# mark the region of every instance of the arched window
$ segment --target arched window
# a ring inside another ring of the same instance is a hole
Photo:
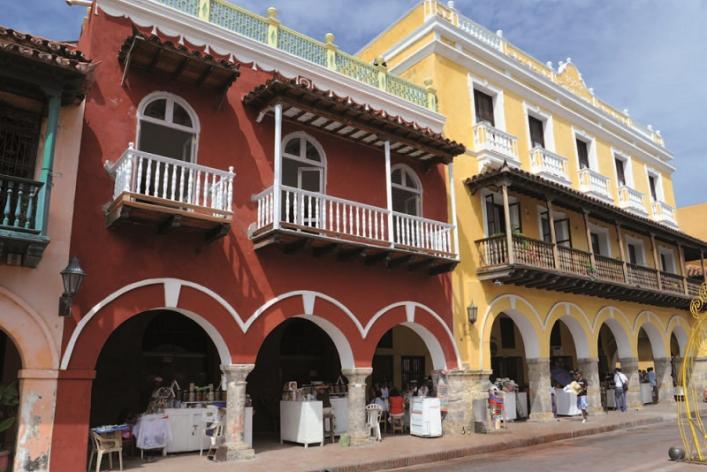
[[[140,104],[138,111],[137,148],[142,151],[187,162],[195,162],[199,130],[198,118],[192,108],[183,100],[175,95],[164,92],[155,92],[145,97]]]
[[[283,139],[282,150],[282,185],[312,192],[324,193],[325,189],[326,169],[326,159],[321,145],[310,136],[302,132],[296,132],[288,135]]]
[[[413,170],[407,166],[400,164],[394,166],[391,172],[392,195],[393,211],[400,213],[416,216],[421,216],[422,212],[422,187],[419,179]]]

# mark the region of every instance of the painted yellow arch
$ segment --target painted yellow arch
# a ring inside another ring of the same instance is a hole
[[[513,294],[503,294],[495,298],[488,306],[481,320],[480,326],[481,334],[481,348],[479,353],[480,363],[483,369],[490,369],[490,340],[493,323],[500,314],[504,313],[510,317],[519,329],[525,349],[525,356],[529,359],[549,356],[549,347],[541,342],[544,324],[536,308],[526,298]]]
[[[602,324],[606,324],[611,331],[617,343],[618,354],[619,358],[635,358],[638,356],[636,346],[637,343],[632,341],[633,335],[633,328],[627,316],[618,308],[614,306],[605,306],[597,312],[592,326],[593,334],[591,345],[594,356],[598,356],[597,348],[600,331]]]
[[[594,338],[589,318],[581,307],[573,303],[561,301],[554,304],[549,310],[544,322],[543,328],[546,333],[545,340],[545,344],[549,344],[549,337],[552,329],[555,323],[560,319],[566,325],[572,336],[577,356],[578,359],[594,357],[592,353],[596,351],[596,345],[593,352],[591,346],[591,342]]]
[[[649,339],[651,347],[653,358],[664,358],[669,357],[670,350],[669,343],[669,338],[665,334],[667,329],[665,324],[658,315],[653,312],[648,310],[641,311],[634,321],[633,330],[633,340],[636,344],[635,348],[638,353],[638,338],[640,329],[644,329]]]
[[[685,317],[678,315],[673,315],[667,323],[666,335],[669,344],[671,335],[675,333],[679,348],[679,356],[681,357],[685,356],[685,352],[688,344],[691,327],[689,322]]]

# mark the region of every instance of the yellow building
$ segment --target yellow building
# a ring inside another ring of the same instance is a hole
[[[607,400],[598,387],[617,364],[630,378],[628,400],[631,407],[642,406],[639,370],[655,366],[660,401],[673,401],[672,359],[682,357],[691,323],[686,307],[703,280],[686,276],[685,261],[700,261],[707,249],[706,242],[679,229],[671,177],[674,167],[659,131],[646,127],[596,97],[569,58],[556,68],[530,56],[497,33],[490,32],[450,6],[431,0],[423,0],[361,50],[360,58],[386,64],[389,71],[436,89],[438,110],[447,117],[444,134],[468,147],[465,155],[456,158],[455,178],[461,262],[453,275],[455,334],[466,369],[452,381],[464,382],[472,397],[484,395],[487,377],[510,377],[528,392],[531,417],[542,419],[552,416],[550,386],[566,383],[566,369],[581,369],[590,381],[590,407],[598,411]],[[471,421],[468,409],[454,417],[451,423]]]

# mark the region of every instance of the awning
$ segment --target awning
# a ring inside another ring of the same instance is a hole
[[[244,104],[265,113],[272,113],[272,107],[278,103],[283,105],[283,118],[296,123],[312,127],[352,141],[382,149],[386,140],[390,140],[392,153],[432,163],[450,163],[454,156],[464,153],[466,149],[463,145],[448,139],[430,129],[405,120],[399,116],[391,115],[382,110],[377,110],[366,104],[359,104],[349,97],[341,97],[330,91],[319,89],[308,79],[301,77],[290,79],[276,73],[274,77],[256,87],[244,97]]]

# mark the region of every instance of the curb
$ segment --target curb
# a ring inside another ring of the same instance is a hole
[[[496,452],[502,450],[514,449],[581,437],[641,426],[656,424],[664,421],[664,417],[649,417],[620,423],[607,425],[600,425],[558,433],[550,433],[528,438],[519,438],[490,444],[449,449],[433,453],[401,457],[356,464],[337,466],[323,467],[310,472],[368,472],[406,467],[451,460],[476,455]]]

